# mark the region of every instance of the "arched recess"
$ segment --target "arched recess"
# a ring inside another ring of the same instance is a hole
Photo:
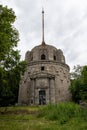
[[[45,54],[42,54],[41,56],[41,60],[45,60],[46,58]]]

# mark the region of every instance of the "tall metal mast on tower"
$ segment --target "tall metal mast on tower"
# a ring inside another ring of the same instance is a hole
[[[42,46],[45,46],[44,35],[44,9],[42,7]]]

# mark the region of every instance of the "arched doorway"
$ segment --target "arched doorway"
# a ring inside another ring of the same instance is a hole
[[[45,105],[46,103],[46,91],[44,90],[40,90],[39,93],[39,105]]]

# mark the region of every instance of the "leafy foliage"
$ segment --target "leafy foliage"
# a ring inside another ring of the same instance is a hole
[[[14,28],[13,24],[15,21],[16,17],[14,11],[12,9],[8,9],[8,7],[3,7],[1,4],[0,6],[0,106],[5,106],[16,103],[17,101],[18,95],[19,81],[20,83],[21,74],[23,74],[25,70],[26,64],[26,62],[24,61],[20,61],[20,57],[18,49],[17,51],[16,49],[19,39],[19,34],[15,27]]]
[[[78,65],[76,66],[74,66],[73,71],[72,73],[71,71],[71,79],[76,79],[81,77],[82,66]]]
[[[0,6],[0,62],[4,60],[8,54],[9,51],[14,47],[16,47],[19,40],[19,36],[18,32],[13,25],[14,22],[16,18],[14,11],[12,9],[8,9],[6,5],[6,7],[3,7],[1,4]]]
[[[80,100],[85,101],[83,100],[87,100],[87,66],[82,66],[84,67],[78,66],[76,68],[75,66],[75,71],[70,75],[73,75],[73,77],[71,81],[71,89],[73,101],[78,102],[78,104]]]

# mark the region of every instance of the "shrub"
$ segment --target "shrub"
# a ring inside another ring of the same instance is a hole
[[[67,120],[68,122],[70,118],[77,117],[81,117],[82,113],[82,109],[78,104],[72,103],[61,103],[54,105],[55,104],[50,104],[42,108],[41,109],[39,113],[38,117],[43,117],[50,120],[59,120],[61,124],[63,124],[67,122]]]

